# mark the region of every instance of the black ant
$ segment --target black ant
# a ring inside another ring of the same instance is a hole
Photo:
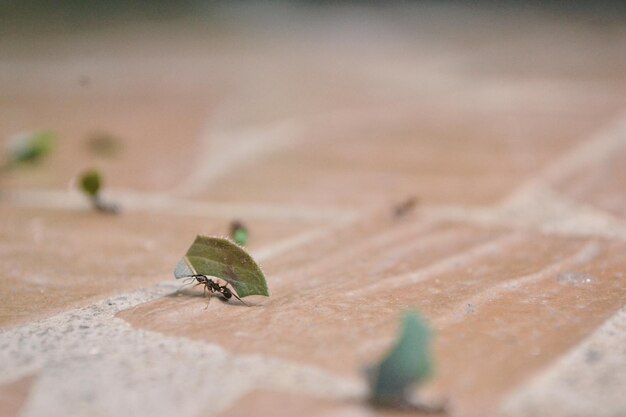
[[[222,295],[226,301],[234,297],[247,306],[245,302],[225,285],[221,285],[205,275],[198,274],[189,276],[188,278],[192,279],[192,281],[183,285],[183,286],[191,284],[194,280],[197,281],[194,286],[200,285],[204,285],[203,291],[203,295],[206,296],[208,290],[209,294],[209,298],[213,293],[218,293]]]
[[[393,207],[393,214],[395,218],[403,217],[413,210],[417,206],[419,202],[418,198],[414,196],[411,196]]]

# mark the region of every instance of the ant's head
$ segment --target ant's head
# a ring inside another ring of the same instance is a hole
[[[207,277],[203,275],[195,275],[194,278],[200,283],[206,283],[207,281]]]

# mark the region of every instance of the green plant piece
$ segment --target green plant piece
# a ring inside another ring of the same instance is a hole
[[[86,145],[89,151],[98,156],[111,158],[117,156],[121,150],[121,141],[117,137],[105,132],[96,132],[87,137],[86,141]]]
[[[371,402],[377,405],[396,407],[401,407],[411,403],[410,398],[410,389],[425,382],[433,374],[433,361],[430,350],[431,332],[428,326],[417,312],[408,312],[404,317],[401,335],[395,345],[380,362],[367,370]]]
[[[56,136],[51,131],[40,131],[38,132],[19,134],[12,138],[8,145],[9,161],[11,164],[28,162],[33,163],[40,160],[54,149],[56,141]]]
[[[79,179],[79,189],[90,199],[93,206],[97,211],[108,214],[119,214],[119,207],[115,204],[109,202],[103,201],[100,194],[103,184],[102,176],[98,170],[91,169],[82,173]]]
[[[260,268],[249,254],[244,251],[241,247],[226,239],[213,237],[197,236],[185,256],[177,263],[174,274],[177,279],[200,275],[216,277],[224,280],[230,284],[241,298],[251,295],[260,295],[269,296],[266,280]]]
[[[247,244],[249,237],[249,233],[247,228],[239,221],[232,221],[230,231],[231,239],[241,246],[245,246]]]
[[[80,189],[91,198],[95,198],[99,193],[102,185],[102,181],[100,173],[96,169],[92,169],[83,173],[80,178]]]

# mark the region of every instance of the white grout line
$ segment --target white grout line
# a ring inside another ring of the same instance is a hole
[[[323,227],[304,232],[277,242],[273,244],[267,245],[253,252],[254,259],[260,262],[270,259],[285,252],[292,250],[329,235],[338,229],[336,224],[331,226]],[[352,221],[348,221],[340,225],[346,227],[353,222]]]
[[[452,271],[477,260],[484,256],[495,254],[505,249],[522,241],[525,235],[522,233],[512,233],[491,240],[485,243],[479,244],[468,249],[462,252],[438,261],[426,267],[419,270],[393,277],[388,278],[378,282],[361,288],[357,290],[348,291],[344,294],[351,296],[360,297],[377,291],[383,289],[393,289],[425,281],[439,275]]]
[[[265,204],[250,203],[232,204],[180,199],[160,193],[129,191],[118,189],[107,190],[107,199],[120,204],[122,211],[162,213],[181,216],[216,217],[231,219],[237,217],[317,222],[334,221],[348,221],[356,217],[356,213],[351,210],[345,210],[325,208],[310,208],[287,206],[276,206]],[[90,206],[85,197],[76,191],[54,190],[3,190],[0,195],[0,199],[20,207],[61,209],[72,210],[89,210]]]
[[[296,141],[296,137],[301,129],[296,119],[284,119],[266,125],[235,129],[216,129],[209,125],[202,136],[202,143],[204,150],[200,152],[200,157],[196,164],[198,165],[190,177],[185,180],[173,190],[176,194],[190,195],[206,190],[219,178],[239,168],[245,163],[253,159],[258,159],[279,149],[293,145]],[[223,142],[226,146],[220,146]]]
[[[457,221],[483,225],[497,226],[538,231],[542,233],[559,235],[567,237],[597,237],[609,239],[626,240],[626,221],[596,208],[570,200],[542,185],[536,184],[517,193],[517,198],[497,207],[429,206],[422,207],[421,213],[425,216],[440,220]]]
[[[524,182],[506,201],[505,205],[511,201],[521,198],[523,199],[523,195],[528,188],[540,184],[552,184],[562,179],[566,176],[578,170],[582,169],[591,162],[601,160],[626,147],[626,113],[622,113],[611,123],[592,137],[559,157],[553,162],[546,167],[536,176]],[[521,192],[522,196],[518,196]]]
[[[601,245],[596,242],[588,242],[574,254],[558,262],[551,264],[536,272],[523,276],[512,279],[508,279],[495,285],[490,287],[459,303],[459,306],[449,313],[436,319],[435,322],[438,328],[442,328],[461,321],[467,316],[466,307],[469,303],[477,309],[490,301],[498,299],[504,293],[516,291],[521,287],[535,283],[553,276],[555,274],[566,269],[590,262],[601,252]]]
[[[625,306],[603,324],[591,335],[531,379],[522,384],[505,399],[501,408],[502,414],[509,417],[533,417],[537,416],[564,417],[626,417],[626,308]]]
[[[84,308],[69,311],[24,325],[0,331],[0,382],[6,384],[29,375],[37,376],[20,415],[24,417],[66,417],[92,415],[107,415],[126,416],[149,415],[156,417],[210,415],[225,408],[250,391],[263,388],[289,391],[340,399],[359,398],[365,395],[365,387],[361,381],[342,378],[317,368],[262,355],[233,355],[216,345],[134,328],[123,320],[115,317],[116,313],[167,295],[177,287],[173,282],[163,284],[110,298]],[[198,309],[198,316],[207,316],[203,309]]]
[[[401,238],[406,238],[412,234],[419,234],[430,229],[437,224],[435,221],[429,220],[423,221],[419,220],[410,224],[405,223],[404,228],[387,230],[371,236],[367,239],[360,240],[353,244],[342,246],[341,250],[333,251],[327,254],[323,257],[303,264],[282,274],[278,274],[272,277],[273,285],[277,286],[296,274],[306,274],[310,277],[309,282],[313,282],[315,276],[318,276],[328,269],[334,267],[340,263],[350,262],[356,256],[369,249],[384,247],[388,244],[396,241]],[[346,223],[342,227],[330,229],[336,232],[340,229],[353,223]]]

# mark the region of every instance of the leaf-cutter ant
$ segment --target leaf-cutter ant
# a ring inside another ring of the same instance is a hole
[[[419,201],[417,197],[411,196],[393,207],[393,214],[394,218],[398,218],[403,217],[408,214],[418,205]]]
[[[203,290],[203,295],[206,296],[209,291],[209,297],[214,293],[220,293],[224,299],[227,300],[231,299],[233,296],[245,305],[248,306],[241,298],[227,287],[227,285],[221,285],[217,282],[210,278],[204,275],[200,274],[188,276],[192,281],[183,285],[183,287],[190,284],[194,282],[193,280],[197,281],[194,286],[200,285],[204,285]],[[208,302],[207,305],[208,308]]]

